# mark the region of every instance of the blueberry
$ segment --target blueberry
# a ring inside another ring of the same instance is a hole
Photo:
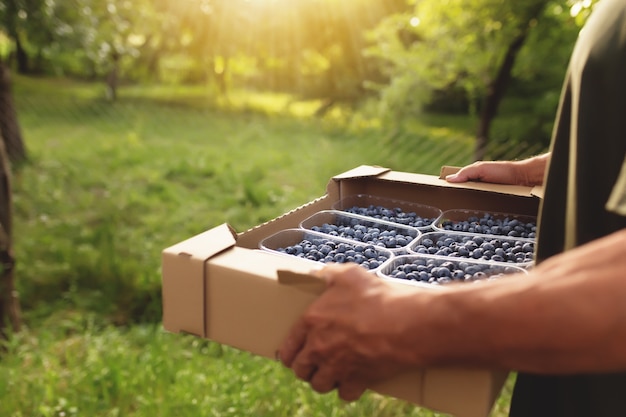
[[[419,271],[418,276],[419,280],[422,281],[426,282],[430,279],[430,275],[428,272],[424,271],[420,272]]]
[[[356,254],[354,257],[354,262],[360,264],[361,264],[367,260],[367,259],[364,255],[360,254]]]
[[[495,249],[495,245],[490,242],[484,242],[481,246],[482,249],[486,251],[494,251]]]
[[[436,252],[436,255],[445,256],[449,256],[452,252],[451,248],[445,247],[443,248],[442,248]]]
[[[451,277],[455,280],[461,280],[464,278],[465,274],[465,273],[463,270],[459,269],[454,269],[456,270],[452,271]]]
[[[410,272],[406,274],[406,279],[409,280],[414,281],[418,281],[419,279],[419,277],[417,273],[413,272]]]
[[[462,257],[468,257],[470,253],[470,252],[467,248],[463,246],[458,248],[457,253]]]
[[[480,271],[473,274],[472,279],[473,280],[481,280],[487,278],[487,276],[484,272]]]
[[[394,275],[395,278],[402,279],[406,279],[406,273],[402,271],[397,271]]]
[[[376,251],[372,248],[367,248],[366,250],[365,248],[364,255],[368,258],[375,258],[377,255]]]

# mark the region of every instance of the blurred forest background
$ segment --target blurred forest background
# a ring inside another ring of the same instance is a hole
[[[327,178],[361,164],[379,164],[398,170],[436,174],[441,165],[463,165],[479,159],[514,159],[547,150],[563,79],[574,43],[596,0],[0,0],[0,133],[8,159],[0,158],[0,330],[0,416],[363,416],[433,416],[437,413],[371,394],[354,404],[343,404],[335,396],[317,396],[277,364],[196,338],[161,332],[160,250],[225,221],[242,231],[323,194]],[[507,415],[510,381],[494,409],[494,416]]]
[[[204,100],[226,100],[239,89],[288,94],[290,98],[286,105],[303,100],[321,100],[314,113],[318,118],[338,107],[346,107],[383,120],[390,128],[390,134],[401,134],[403,123],[425,112],[471,115],[477,119],[475,159],[506,156],[506,150],[498,146],[507,143],[517,149],[547,144],[564,71],[574,40],[592,5],[592,0],[526,0],[511,2],[492,0],[378,0],[183,0],[3,0],[0,4],[0,54],[4,66],[21,75],[63,77],[103,83],[107,99],[116,100],[125,85],[170,85],[201,86],[207,90]],[[509,119],[493,130],[492,123],[498,114]]]

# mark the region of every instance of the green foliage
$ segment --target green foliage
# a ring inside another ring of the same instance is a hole
[[[422,0],[416,2],[412,11],[387,17],[368,35],[372,44],[367,53],[386,62],[386,72],[389,82],[371,85],[379,94],[379,110],[388,124],[402,124],[424,111],[435,111],[478,115],[497,75],[506,52],[518,39],[525,39],[512,71],[513,79],[509,86],[490,135],[492,141],[487,152],[489,158],[498,158],[507,154],[504,144],[513,142],[523,146],[538,149],[547,146],[560,90],[571,50],[591,3],[559,0],[549,2],[525,1],[514,2],[499,0]],[[579,5],[582,12],[574,20],[569,11]],[[539,18],[531,17],[540,9]]]
[[[440,414],[368,392],[358,403],[345,404],[334,394],[318,395],[276,362],[190,336],[166,334],[157,326],[139,326],[123,329],[100,325],[94,317],[68,314],[64,317],[54,316],[36,332],[28,330],[14,337],[7,346],[8,353],[0,363],[0,414],[7,417],[107,416],[152,417],[242,416],[279,417],[304,416],[359,417],[366,415],[385,417],[444,417]],[[58,330],[59,324],[68,333],[62,336]],[[498,406],[497,410],[506,410],[506,406]],[[494,416],[504,415],[499,411]]]
[[[14,8],[5,12],[6,20],[0,20],[0,31],[7,33],[14,43],[20,40],[26,47],[27,57],[40,71],[50,74],[105,79],[117,69],[121,79],[127,82],[164,81],[177,83],[212,84],[218,94],[227,95],[232,87],[247,86],[265,90],[298,92],[307,97],[330,97],[341,100],[353,100],[363,95],[362,81],[378,72],[376,66],[364,58],[361,52],[364,46],[363,32],[377,24],[383,16],[407,8],[404,0],[373,2],[369,0],[302,0],[295,2],[288,0],[259,1],[237,0],[187,0],[182,3],[170,0],[147,1],[105,0],[77,0],[70,2],[37,0],[24,6],[14,1],[9,2]]]
[[[164,248],[226,221],[240,232],[323,195],[329,177],[362,164],[384,165],[397,170],[438,174],[441,164],[462,165],[471,161],[471,119],[427,114],[395,130],[380,129],[380,122],[363,114],[329,113],[325,119],[311,119],[316,106],[297,103],[289,107],[287,96],[238,94],[227,104],[206,100],[204,88],[122,88],[118,103],[99,100],[99,85],[54,79],[16,77],[16,102],[32,159],[14,175],[14,225],[17,286],[26,320],[26,331],[12,336],[0,361],[0,415],[5,416],[219,416],[237,415],[280,416],[434,416],[438,414],[371,393],[355,404],[344,404],[333,394],[319,396],[276,363],[193,337],[166,334],[161,331],[160,252]],[[508,406],[509,390],[504,393],[495,415],[503,415]]]

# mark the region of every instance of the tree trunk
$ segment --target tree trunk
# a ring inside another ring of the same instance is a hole
[[[10,163],[6,154],[3,142],[0,139],[0,269],[0,339],[6,339],[9,333],[7,327],[10,325],[12,332],[20,331],[21,327],[21,313],[18,295],[15,289],[14,272],[15,259],[13,255],[12,240],[12,205],[10,171]]]
[[[0,136],[4,144],[6,154],[11,162],[16,163],[22,162],[26,160],[27,156],[21,132],[13,99],[11,84],[10,72],[7,66],[2,62],[0,62]]]
[[[15,50],[17,65],[17,72],[20,74],[28,74],[30,69],[29,66],[29,58],[18,36],[16,36],[15,40],[15,44],[16,50]]]
[[[496,115],[500,103],[511,79],[511,73],[518,53],[526,39],[525,33],[515,39],[509,46],[503,62],[498,71],[496,78],[490,83],[482,109],[477,134],[475,152],[474,156],[475,160],[483,160],[485,157],[487,145],[489,141],[489,135],[491,124]]]
[[[117,101],[117,93],[119,81],[119,68],[120,54],[114,52],[111,56],[111,60],[112,64],[111,69],[108,74],[106,78],[107,90],[107,98],[112,101]]]
[[[499,68],[496,76],[489,85],[482,108],[476,136],[476,144],[474,154],[474,160],[484,160],[490,136],[490,130],[493,119],[495,118],[500,104],[512,77],[512,71],[517,57],[528,36],[532,21],[537,19],[544,9],[546,2],[542,0],[535,4],[529,13],[524,25],[520,30],[520,34],[512,41],[508,48],[503,61]]]

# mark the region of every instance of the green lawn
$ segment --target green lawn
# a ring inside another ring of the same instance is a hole
[[[108,103],[100,99],[100,87],[66,81],[18,78],[14,91],[30,160],[14,174],[14,226],[18,286],[25,318],[25,330],[11,338],[0,361],[0,415],[4,417],[71,416],[253,416],[437,416],[409,404],[369,393],[356,403],[344,404],[333,394],[317,395],[276,363],[197,338],[164,333],[160,326],[160,253],[163,248],[226,221],[240,232],[323,194],[329,177],[361,164],[377,164],[400,170],[437,174],[440,164],[462,165],[471,161],[471,123],[462,118],[439,118],[415,123],[391,134],[376,121],[335,112],[322,121],[308,117],[315,103],[292,103],[279,96],[233,96],[227,106],[198,89],[184,90],[138,88],[122,90],[119,103]],[[493,416],[507,415],[510,380]]]

